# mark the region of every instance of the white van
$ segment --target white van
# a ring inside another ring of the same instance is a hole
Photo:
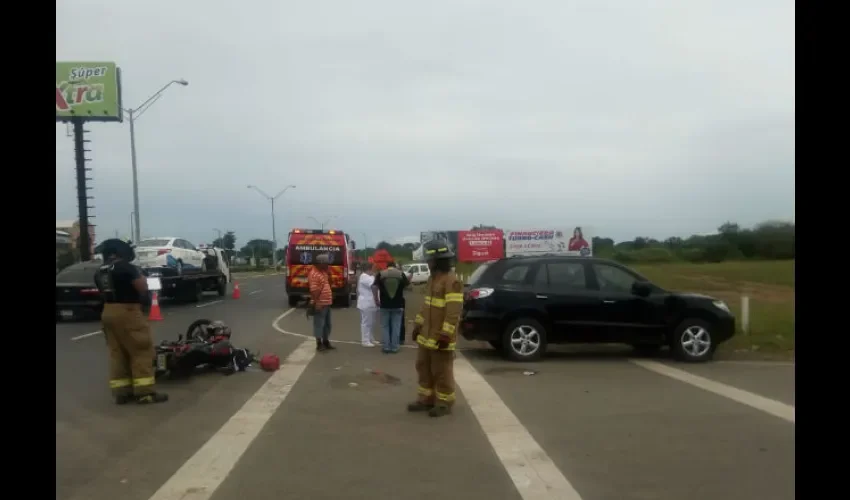
[[[423,263],[413,263],[409,264],[402,265],[402,271],[409,276],[412,284],[421,284],[426,283],[430,276],[430,270],[427,264]]]

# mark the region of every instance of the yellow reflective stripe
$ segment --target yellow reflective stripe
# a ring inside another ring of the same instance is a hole
[[[445,298],[445,302],[463,302],[463,294],[461,293],[446,293]]]
[[[448,251],[448,248],[446,247],[442,247],[437,250],[437,251],[444,252]]]
[[[131,386],[132,382],[130,379],[124,378],[126,379],[113,379],[109,381],[110,388],[114,389]]]
[[[426,338],[421,334],[417,339],[417,343],[421,346],[432,350],[453,351],[456,349],[456,342],[450,342],[446,348],[440,349],[438,345],[436,340],[431,338]]]
[[[420,325],[424,324],[424,318],[421,314],[417,314],[415,318],[415,323]]]
[[[438,399],[445,402],[451,402],[455,400],[456,396],[454,392],[452,393],[443,393],[437,392],[436,395],[437,399]]]
[[[436,250],[426,250],[426,252],[425,253],[430,255],[431,254],[432,254],[436,253]]]
[[[133,385],[136,387],[155,385],[155,378],[153,377],[141,377],[143,378],[138,378],[133,380]]]
[[[437,349],[436,341],[430,338],[426,338],[423,334],[417,337],[417,343],[426,348],[433,349]]]
[[[425,296],[425,304],[431,307],[441,308],[445,306],[446,301],[441,298],[429,296]]]
[[[442,325],[442,330],[447,333],[450,334],[454,334],[456,330],[455,326],[445,321]]]
[[[427,388],[420,386],[418,388],[418,394],[424,396],[431,396],[433,393],[432,389]]]

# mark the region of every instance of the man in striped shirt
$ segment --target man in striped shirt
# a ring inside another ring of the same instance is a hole
[[[330,343],[329,338],[331,331],[331,315],[332,293],[329,281],[328,267],[330,259],[328,254],[321,254],[316,256],[313,268],[309,271],[308,280],[311,299],[310,303],[315,311],[313,318],[313,333],[316,340],[316,347],[319,352],[334,348]]]

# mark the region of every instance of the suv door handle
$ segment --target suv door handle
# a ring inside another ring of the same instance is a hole
[[[541,299],[543,300],[548,299],[548,296],[539,294],[537,294],[536,297],[537,299]]]
[[[603,300],[603,303],[606,304],[613,304],[617,302],[614,300]]]

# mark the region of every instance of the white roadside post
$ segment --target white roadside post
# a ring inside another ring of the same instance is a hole
[[[745,335],[749,334],[750,318],[750,301],[748,296],[744,295],[741,298],[741,327],[742,331]]]

